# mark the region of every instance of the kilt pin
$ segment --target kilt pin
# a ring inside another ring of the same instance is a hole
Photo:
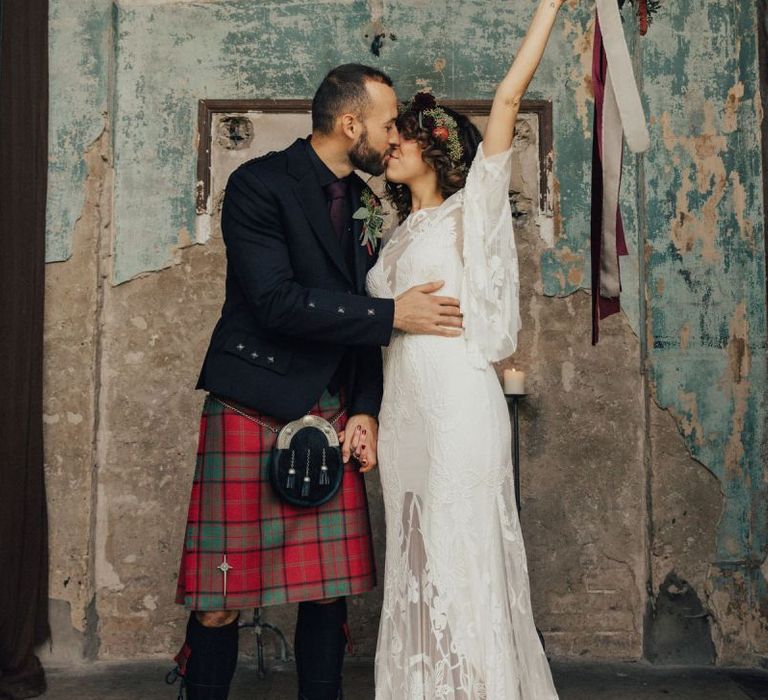
[[[276,433],[236,412],[209,394],[204,403],[196,465],[180,569],[176,601],[193,610],[243,609],[352,595],[366,591],[376,586],[376,574],[364,477],[353,463],[346,464],[340,492],[323,506],[308,508],[289,505],[274,495],[267,473],[270,452],[276,439]],[[310,412],[329,420],[343,408],[344,395],[334,396],[326,392]],[[238,410],[276,427],[281,423],[273,418],[239,405]],[[335,426],[341,431],[347,420],[343,415]]]

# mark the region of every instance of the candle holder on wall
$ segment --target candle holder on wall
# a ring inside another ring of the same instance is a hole
[[[514,485],[516,506],[519,514],[521,507],[520,484],[520,450],[519,427],[519,402],[528,395],[527,393],[513,394],[505,393],[508,406],[511,410],[512,416],[512,425],[513,429],[512,434],[513,439],[512,443],[513,453],[514,475]]]

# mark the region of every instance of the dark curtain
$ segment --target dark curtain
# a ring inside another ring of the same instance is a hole
[[[45,223],[48,147],[48,0],[0,0],[0,669],[15,668],[24,662],[35,646],[48,639],[48,569],[47,522],[43,462],[42,411],[42,371]]]

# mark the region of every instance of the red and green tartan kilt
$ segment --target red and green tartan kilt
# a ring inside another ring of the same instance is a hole
[[[346,464],[340,492],[328,502],[316,508],[295,507],[280,500],[274,493],[268,478],[268,459],[277,434],[230,409],[209,395],[203,407],[196,465],[175,602],[194,610],[231,610],[337,597],[365,592],[377,584],[364,477],[353,464]],[[310,412],[330,420],[341,409],[341,400],[326,393]],[[283,425],[276,420],[238,405],[238,409],[276,427]],[[334,426],[341,430],[347,421],[345,415]]]

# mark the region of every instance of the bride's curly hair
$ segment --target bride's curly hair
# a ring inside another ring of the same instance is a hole
[[[423,160],[437,173],[438,183],[442,196],[447,198],[464,187],[469,169],[482,138],[478,128],[464,115],[442,105],[441,109],[456,121],[458,129],[458,137],[461,145],[462,155],[460,162],[453,162],[448,153],[447,143],[445,139],[436,138],[433,134],[434,125],[429,117],[423,116],[419,121],[420,107],[429,106],[419,104],[420,93],[410,104],[408,109],[400,114],[397,121],[397,128],[402,138],[417,141],[421,147]],[[396,209],[400,223],[411,213],[412,203],[410,190],[407,185],[387,181],[386,186],[386,195]]]

